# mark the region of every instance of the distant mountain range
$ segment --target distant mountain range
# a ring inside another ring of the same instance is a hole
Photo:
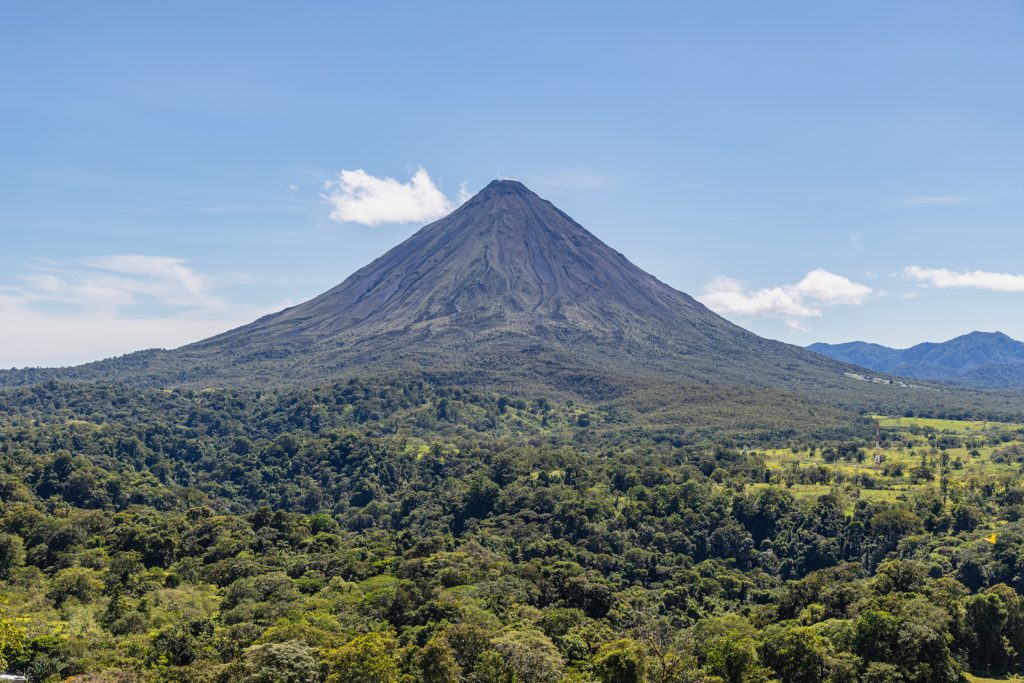
[[[924,343],[905,349],[898,349],[860,341],[838,344],[814,343],[807,348],[834,359],[862,366],[875,371],[905,377],[942,382],[978,388],[1024,390],[1024,344],[1000,332],[980,332],[976,331],[941,343]]]

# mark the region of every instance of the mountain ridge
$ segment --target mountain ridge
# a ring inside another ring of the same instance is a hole
[[[829,357],[863,366],[876,371],[923,380],[937,381],[978,388],[1024,390],[1024,344],[1001,332],[985,332],[975,331],[943,342],[926,342],[902,349],[859,341],[837,344],[814,343],[806,348]]]

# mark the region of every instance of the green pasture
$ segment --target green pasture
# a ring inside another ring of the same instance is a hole
[[[946,431],[958,434],[965,434],[971,432],[980,432],[993,429],[1002,429],[1017,430],[1024,429],[1024,424],[969,420],[956,420],[933,418],[911,417],[890,417],[874,415],[873,418],[879,422],[882,428],[908,428],[914,426],[922,428],[930,428],[940,432]]]
[[[964,677],[970,683],[1024,683],[1024,678],[1015,677],[1007,678],[988,678],[977,676],[965,672]]]
[[[873,416],[879,425],[879,443],[864,443],[858,458],[827,461],[823,453],[828,444],[764,450],[759,452],[775,483],[788,483],[787,489],[797,500],[812,500],[845,483],[844,489],[859,489],[858,498],[871,501],[891,501],[931,488],[940,488],[944,478],[948,487],[967,485],[974,479],[1020,477],[1023,467],[1013,459],[1005,457],[1005,449],[1024,444],[1024,424],[940,419]],[[818,481],[794,483],[794,474]],[[754,489],[768,484],[753,484]]]

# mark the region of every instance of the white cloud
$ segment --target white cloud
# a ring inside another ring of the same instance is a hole
[[[406,184],[389,177],[375,177],[361,169],[341,171],[337,181],[327,183],[324,198],[331,206],[330,219],[340,222],[352,222],[372,226],[389,223],[429,222],[450,213],[456,206],[437,186],[424,168],[419,167]],[[468,193],[460,192],[460,202]]]
[[[794,329],[805,331],[799,320],[822,317],[824,308],[839,305],[861,305],[874,291],[869,287],[823,269],[817,269],[808,273],[798,283],[747,291],[739,280],[721,277],[712,281],[698,299],[710,308],[721,314],[764,318],[773,317],[782,318]]]
[[[898,203],[908,206],[951,205],[974,204],[986,201],[985,197],[954,195],[935,195],[931,196],[913,196],[904,198]]]
[[[820,315],[820,312],[803,304],[801,295],[792,286],[774,287],[751,291],[745,290],[741,282],[731,278],[721,277],[715,279],[707,286],[703,295],[698,298],[706,305],[716,311],[724,314],[759,317],[780,317],[784,316],[809,317]]]
[[[6,329],[16,333],[0,335],[0,367],[59,365],[76,364],[151,347],[171,348],[198,340],[252,320],[270,311],[232,304],[221,295],[224,288],[247,280],[243,275],[210,276],[196,271],[179,258],[131,254],[95,257],[71,265],[39,260],[32,272],[11,283],[0,285],[0,316]]]
[[[980,270],[960,272],[941,268],[928,268],[916,266],[909,266],[903,270],[905,276],[924,285],[939,288],[971,288],[1003,292],[1024,292],[1024,274],[1000,273]]]
[[[460,184],[459,188],[459,192],[458,199],[459,205],[463,204],[473,197],[472,193],[468,190],[468,183],[464,181]]]
[[[822,269],[817,269],[807,274],[794,288],[809,300],[817,301],[826,306],[832,306],[841,304],[854,305],[860,305],[873,291],[870,287],[850,280],[847,278]]]

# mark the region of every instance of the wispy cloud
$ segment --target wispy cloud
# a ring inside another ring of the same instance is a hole
[[[912,196],[901,199],[898,203],[905,206],[929,206],[956,205],[975,204],[987,201],[987,197],[956,195],[931,195],[929,196]]]
[[[909,266],[902,271],[905,276],[923,285],[938,288],[970,288],[1002,292],[1024,292],[1024,274],[1002,273],[978,270],[970,271],[957,271],[941,268],[929,268],[917,266]]]
[[[78,363],[151,347],[173,347],[208,336],[256,318],[269,311],[231,303],[225,296],[226,288],[249,280],[244,274],[210,275],[198,272],[183,260],[169,257],[133,254],[99,256],[72,263],[37,261],[29,273],[0,286],[0,316],[6,328],[18,333],[0,335],[0,367]]]
[[[16,298],[25,304],[67,304],[86,309],[118,309],[146,303],[185,309],[212,310],[223,308],[227,303],[215,294],[216,290],[244,279],[243,275],[213,277],[201,274],[187,265],[184,260],[170,257],[133,254],[121,254],[88,258],[70,265],[46,261],[37,262],[31,273],[24,276],[17,283],[0,286],[0,295]]]
[[[839,305],[861,305],[873,292],[872,288],[823,269],[817,269],[807,273],[798,283],[753,290],[746,289],[742,282],[731,278],[721,277],[712,281],[698,299],[710,308],[724,315],[784,319],[794,329],[805,330],[800,321],[804,319],[822,317],[824,308]]]
[[[340,171],[337,180],[326,183],[324,197],[331,207],[330,219],[340,222],[351,222],[372,226],[393,223],[429,222],[445,215],[457,207],[438,187],[425,169],[420,166],[406,183],[390,177],[375,177],[361,169]],[[459,196],[460,201],[469,193],[462,189]]]

